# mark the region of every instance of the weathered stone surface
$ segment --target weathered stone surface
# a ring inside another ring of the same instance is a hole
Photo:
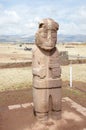
[[[59,28],[58,22],[57,24],[54,20],[47,18],[49,19],[43,19],[39,24],[39,28],[36,34],[36,45],[43,49],[48,50],[50,50],[54,48],[57,41],[57,31]]]
[[[57,41],[57,30],[59,29],[59,25],[54,20],[50,19],[43,19],[39,24],[39,28],[36,34],[36,38],[35,43],[36,45],[34,49],[33,50],[33,64],[32,62],[33,68],[32,72],[33,74],[33,96],[34,108],[34,112],[37,118],[42,120],[48,119],[50,111],[51,111],[50,117],[51,115],[52,119],[53,117],[57,119],[61,116],[61,90],[62,82],[60,76],[61,78],[61,69],[59,63],[59,54],[58,50],[55,46]]]
[[[56,88],[61,88],[62,84],[62,80],[59,78],[57,79],[51,79],[47,80],[47,84],[48,88],[53,88],[51,89]]]
[[[34,97],[33,95],[34,101],[34,105],[35,111],[39,113],[43,113],[43,112],[47,114],[49,112],[50,102],[51,104],[51,109],[54,113],[54,111],[57,112],[61,110],[61,88],[53,89],[37,89],[33,88],[33,93]]]
[[[50,89],[53,88],[51,89],[57,88],[61,88],[62,84],[62,80],[59,78],[57,79],[44,79],[40,80],[36,79],[33,81],[33,87],[39,89],[43,89],[41,88],[45,89],[43,88],[47,89],[46,88]]]

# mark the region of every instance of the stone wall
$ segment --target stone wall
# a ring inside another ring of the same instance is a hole
[[[69,63],[69,59],[68,52],[66,51],[61,51],[59,54],[60,64],[63,65],[68,65]]]

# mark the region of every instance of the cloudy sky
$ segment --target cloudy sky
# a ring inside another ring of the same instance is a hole
[[[26,35],[34,35],[37,29],[38,25],[38,23],[41,19],[49,17],[52,18],[59,23],[60,27],[59,32],[59,34],[86,34],[86,0],[0,0],[0,35],[4,35],[2,34],[9,35],[14,35],[16,34],[21,35],[25,34]]]

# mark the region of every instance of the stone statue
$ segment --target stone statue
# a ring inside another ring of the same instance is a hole
[[[59,25],[53,19],[47,18],[48,19],[44,19],[39,23],[39,27],[38,30],[36,34],[35,43],[36,45],[33,50],[33,87],[33,97],[34,109],[34,113],[38,120],[42,120],[44,121],[48,120],[49,117],[51,117],[55,119],[59,119],[61,115],[61,90],[62,82],[60,76],[61,78],[61,69],[59,63],[59,53],[56,47],[57,37],[57,30],[59,29]]]

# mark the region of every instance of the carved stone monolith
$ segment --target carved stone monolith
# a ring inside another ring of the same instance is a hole
[[[60,76],[61,78],[61,69],[59,63],[59,53],[56,47],[55,48],[57,41],[57,30],[59,29],[59,25],[53,19],[47,18],[45,19],[44,19],[39,23],[39,27],[37,33],[36,32],[35,44],[36,44],[33,50],[33,63],[32,61],[33,69],[33,96],[34,110],[34,114],[37,118],[39,120],[45,121],[49,118],[47,117],[51,117],[54,119],[59,119],[61,116],[61,90],[62,82]]]

